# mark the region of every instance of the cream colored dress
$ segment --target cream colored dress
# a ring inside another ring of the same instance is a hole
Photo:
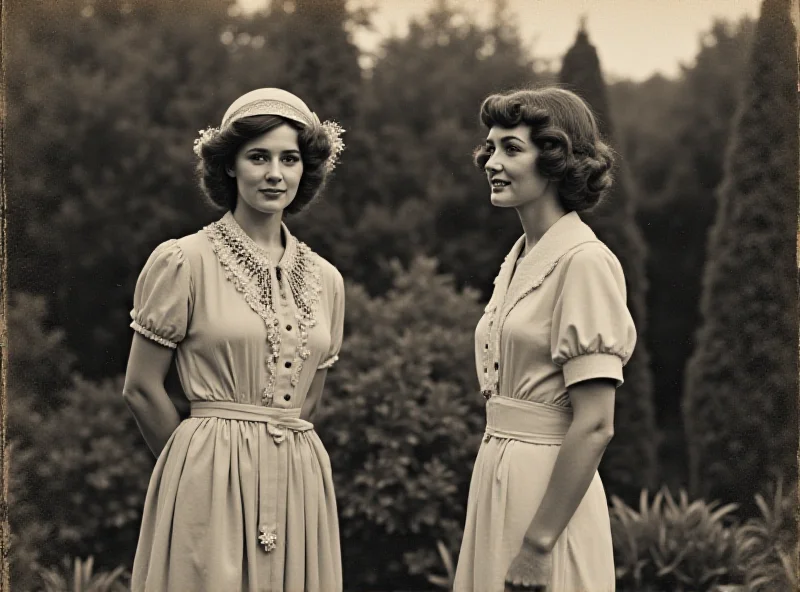
[[[329,457],[311,424],[298,416],[317,369],[329,367],[338,357],[342,339],[344,307],[343,279],[336,269],[293,237],[284,225],[285,252],[278,266],[242,231],[229,212],[219,221],[190,236],[160,244],[147,261],[135,288],[132,328],[147,337],[176,350],[178,373],[191,405],[191,416],[179,425],[160,454],[149,485],[132,576],[133,592],[336,592],[342,589],[338,520]]]
[[[622,370],[633,352],[637,335],[626,304],[626,287],[620,262],[574,212],[557,221],[514,269],[525,237],[517,241],[501,267],[492,297],[476,330],[476,361],[487,406],[487,429],[474,466],[469,495],[466,523],[455,579],[455,592],[503,592],[506,574],[545,493],[564,436],[572,420],[568,387],[587,378],[610,378],[622,385]],[[615,590],[615,571],[607,501],[599,474],[595,474],[587,493],[553,549],[553,577],[548,592],[609,592]]]

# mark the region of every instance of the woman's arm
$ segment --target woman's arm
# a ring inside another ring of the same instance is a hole
[[[180,418],[165,389],[164,382],[175,352],[135,332],[129,357],[123,390],[123,396],[137,423],[148,446],[157,458],[180,422]]]
[[[301,418],[307,421],[311,421],[316,412],[321,396],[327,374],[327,369],[318,369],[315,374],[305,400],[301,409]]]
[[[524,544],[529,545],[539,552],[550,552],[584,497],[593,478],[603,454],[613,435],[615,383],[607,379],[594,379],[577,383],[568,389],[574,413],[573,419],[561,446],[543,499],[525,535]]]

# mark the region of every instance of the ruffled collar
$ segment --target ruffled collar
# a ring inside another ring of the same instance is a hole
[[[285,244],[285,250],[279,262],[275,265],[268,251],[256,243],[242,228],[233,216],[232,212],[228,211],[217,223],[227,229],[231,235],[237,239],[249,250],[263,259],[271,266],[275,266],[287,271],[294,269],[298,263],[298,245],[299,241],[294,237],[284,222],[281,222],[281,231]]]
[[[227,280],[231,282],[253,311],[259,315],[264,323],[271,352],[265,359],[268,378],[261,397],[262,403],[268,406],[272,404],[275,389],[276,372],[276,360],[280,357],[282,341],[281,328],[277,312],[276,299],[280,298],[285,302],[292,301],[299,339],[295,352],[291,384],[296,387],[305,360],[309,358],[308,333],[316,324],[322,284],[317,257],[308,246],[294,238],[285,225],[281,226],[285,239],[285,251],[277,266],[273,266],[269,253],[248,236],[229,212],[218,221],[209,225],[204,229]]]
[[[497,395],[499,387],[500,355],[500,338],[505,321],[512,309],[524,298],[540,286],[565,255],[580,245],[589,242],[598,242],[596,235],[580,218],[577,213],[571,212],[563,216],[550,227],[527,255],[517,263],[520,254],[525,244],[525,235],[521,236],[513,246],[500,267],[493,293],[485,310],[488,318],[486,335],[482,350],[483,363],[481,385],[483,395],[487,398]]]
[[[550,227],[526,256],[514,266],[525,244],[525,235],[521,236],[513,246],[503,262],[495,282],[494,292],[487,308],[498,308],[502,310],[509,310],[514,306],[532,290],[538,287],[553,270],[562,257],[580,244],[599,240],[591,228],[582,221],[576,212],[570,212],[563,216]]]

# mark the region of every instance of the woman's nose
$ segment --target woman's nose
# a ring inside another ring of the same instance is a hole
[[[484,166],[485,172],[490,173],[495,173],[499,172],[502,168],[502,167],[494,158],[493,154],[489,159]]]
[[[279,183],[282,179],[282,175],[280,166],[280,162],[270,161],[270,162],[265,173],[266,180],[272,183]]]

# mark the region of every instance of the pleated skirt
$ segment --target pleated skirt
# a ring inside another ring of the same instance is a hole
[[[188,418],[179,425],[159,457],[149,484],[132,575],[132,592],[231,592],[339,592],[343,588],[337,513],[329,458],[314,429],[292,430],[264,420],[245,421],[212,416]]]

